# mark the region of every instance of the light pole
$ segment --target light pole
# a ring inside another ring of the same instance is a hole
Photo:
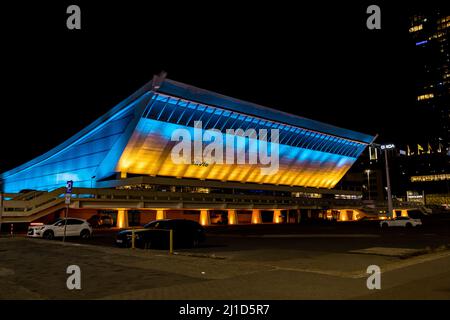
[[[0,179],[0,236],[1,234],[2,223],[3,207],[4,194],[3,191],[3,180]]]
[[[391,144],[387,144],[385,145],[381,145],[381,149],[384,150],[385,160],[386,177],[387,181],[387,196],[388,208],[387,217],[391,218],[393,215],[393,205],[391,189],[390,180],[389,170],[388,161],[388,155],[387,151],[391,149],[395,149],[395,145]]]
[[[368,170],[365,170],[366,175],[367,174],[368,190],[368,200],[371,200],[370,184],[370,174],[371,170],[370,169],[366,169]]]

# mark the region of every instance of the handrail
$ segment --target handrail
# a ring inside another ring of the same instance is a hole
[[[151,191],[112,189],[80,188],[73,188],[72,192],[73,202],[80,201],[93,201],[97,202],[110,201],[125,202],[144,202],[171,203],[175,202],[192,203],[217,203],[243,205],[298,205],[327,207],[338,206],[366,207],[362,200],[358,199],[309,198],[269,195],[262,197],[258,195],[227,194],[217,193],[194,193]],[[4,212],[7,216],[10,212],[19,213],[23,212],[24,215],[31,215],[37,210],[47,209],[48,207],[64,201],[65,188],[61,187],[50,192],[47,192],[29,200],[4,200]],[[399,203],[394,204],[399,207],[412,207],[411,203]],[[377,208],[385,206],[384,202],[377,202],[375,206]]]

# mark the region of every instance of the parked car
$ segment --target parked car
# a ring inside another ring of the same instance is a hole
[[[114,223],[112,215],[108,214],[95,214],[87,220],[94,228],[109,227],[115,226],[114,225]]]
[[[60,219],[55,222],[51,224],[42,224],[32,223],[29,227],[27,236],[30,237],[50,239],[57,237],[63,237],[66,221],[66,219]],[[92,228],[90,224],[84,219],[72,218],[67,218],[66,235],[69,237],[74,236],[78,236],[82,238],[87,239],[92,236]]]
[[[407,228],[421,226],[423,222],[419,219],[415,219],[408,217],[398,217],[390,220],[384,220],[380,222],[380,226],[383,228],[394,227],[405,227]]]
[[[135,246],[139,248],[149,248],[168,247],[169,243],[169,230],[173,230],[173,241],[174,247],[195,247],[201,242],[205,242],[205,230],[200,224],[194,221],[181,219],[165,219],[161,220],[153,221],[145,225],[143,229],[138,229],[134,230],[135,234]],[[129,229],[118,232],[116,236],[116,244],[121,247],[131,247],[132,243],[132,230]]]

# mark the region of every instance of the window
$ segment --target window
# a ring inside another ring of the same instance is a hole
[[[417,25],[410,28],[409,31],[411,33],[416,32],[423,29],[423,25],[421,24],[419,25]]]
[[[68,219],[67,221],[67,225],[79,225],[83,224],[83,221],[82,220],[74,219]]]
[[[432,93],[427,93],[429,94],[424,94],[417,97],[418,102],[419,101],[426,100],[433,98],[434,98],[434,94]]]

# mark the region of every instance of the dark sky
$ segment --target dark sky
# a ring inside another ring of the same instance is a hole
[[[415,120],[412,113],[414,78],[410,53],[412,48],[408,38],[408,13],[415,11],[406,2],[360,1],[318,2],[276,1],[268,4],[221,1],[170,3],[163,5],[155,1],[123,1],[119,2],[75,1],[32,1],[2,6],[1,28],[2,32],[2,99],[0,172],[27,161],[57,145],[96,119],[152,78],[154,73],[166,69],[169,78],[235,97],[362,132],[381,135],[378,141],[401,142],[419,132],[410,126]],[[69,4],[79,4],[82,11],[82,31],[66,30],[66,9]],[[382,12],[382,30],[366,30],[367,6],[374,3],[380,5]]]

